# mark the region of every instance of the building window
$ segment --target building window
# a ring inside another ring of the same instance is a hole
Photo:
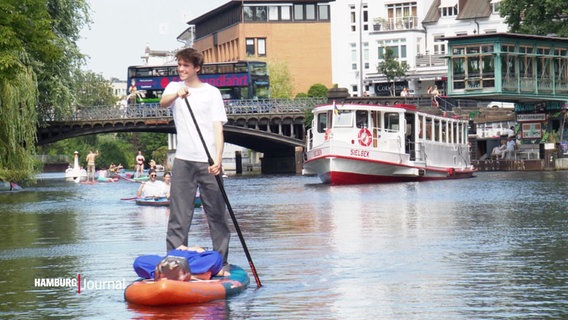
[[[258,51],[258,56],[266,56],[266,38],[259,38],[257,39]]]
[[[272,5],[268,6],[268,12],[267,16],[269,21],[290,21],[291,19],[291,5],[283,5],[281,6]]]
[[[280,20],[280,7],[276,6],[269,6],[268,9],[268,20],[271,21],[276,21]]]
[[[379,60],[384,59],[385,48],[388,47],[393,50],[393,56],[402,62],[407,60],[407,56],[406,39],[394,39],[390,40],[382,41],[378,42],[378,56]]]
[[[367,4],[363,4],[362,19],[362,30],[367,31],[369,30],[369,17]]]
[[[267,21],[267,6],[245,6],[243,9],[244,16],[244,20],[247,21]]]
[[[250,56],[255,55],[255,43],[254,38],[246,38],[246,52],[247,56]]]
[[[454,90],[481,90],[484,88],[494,88],[495,84],[494,49],[493,45],[471,45],[462,47],[454,47],[452,51],[451,66],[453,81],[452,85]],[[504,66],[508,66],[505,62]]]
[[[447,45],[445,40],[443,40],[444,36],[445,35],[434,35],[434,54],[445,54],[446,52],[446,45]]]
[[[305,7],[305,13],[306,20],[316,20],[316,5],[312,4],[306,4]]]
[[[440,15],[442,17],[452,17],[457,16],[459,12],[457,0],[441,0],[439,7]]]
[[[295,4],[294,7],[294,20],[297,21],[301,21],[305,20],[304,13],[304,6],[300,4]]]
[[[502,0],[491,0],[492,12],[492,14],[499,14],[500,2]]]
[[[350,28],[352,32],[358,31],[356,26],[357,22],[356,16],[357,16],[354,5],[351,5],[350,8]]]
[[[369,61],[369,46],[368,42],[364,42],[366,43],[363,43],[363,53],[364,69],[367,70],[368,70],[370,66]]]
[[[329,5],[318,5],[318,10],[319,20],[327,21],[330,20],[329,15]]]
[[[414,28],[418,26],[417,11],[417,2],[408,2],[404,3],[395,3],[386,5],[388,21],[387,22],[387,30],[399,30],[410,29]]]
[[[356,43],[352,43],[350,44],[351,54],[352,66],[352,70],[357,70],[358,52]]]
[[[292,7],[290,6],[281,6],[280,8],[281,20],[286,21],[292,20],[291,19],[291,13]]]

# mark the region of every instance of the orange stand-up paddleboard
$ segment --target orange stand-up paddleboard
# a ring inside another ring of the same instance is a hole
[[[223,277],[214,277],[210,280],[202,280],[182,281],[162,279],[157,281],[151,280],[142,280],[136,281],[128,286],[125,290],[125,300],[131,303],[149,306],[161,306],[200,303],[216,300],[223,299],[241,292],[248,286],[250,280],[246,272],[241,268],[232,264],[229,271],[231,276]]]

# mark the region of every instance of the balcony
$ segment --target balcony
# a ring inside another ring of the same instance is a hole
[[[389,18],[387,19],[378,17],[374,19],[373,31],[377,32],[398,31],[410,30],[414,30],[419,28],[418,17],[416,16],[406,16],[408,17]]]
[[[444,54],[420,54],[416,56],[416,67],[427,67],[442,66],[446,66],[447,64],[446,55]]]

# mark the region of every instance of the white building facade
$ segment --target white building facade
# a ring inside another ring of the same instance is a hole
[[[409,67],[406,76],[395,80],[395,90],[397,95],[406,86],[412,94],[420,95],[426,94],[428,87],[436,85],[443,95],[447,72],[446,56],[447,42],[443,38],[464,35],[507,32],[507,27],[497,12],[500,0],[416,0],[412,1],[396,0],[337,0],[331,3],[332,53],[332,81],[339,87],[347,88],[352,96],[386,96],[390,95],[386,77],[377,71],[378,65],[382,61],[385,47],[390,47],[400,62],[405,61]]]

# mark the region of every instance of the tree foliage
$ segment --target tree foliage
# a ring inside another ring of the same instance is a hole
[[[399,62],[394,55],[393,50],[389,47],[384,47],[384,56],[383,61],[380,62],[378,68],[378,72],[383,74],[386,76],[388,83],[392,83],[391,90],[391,95],[393,96],[395,95],[394,80],[401,77],[405,76],[409,68],[405,61]]]
[[[287,62],[283,61],[272,61],[268,63],[270,82],[270,94],[271,98],[291,98],[294,87],[293,89],[293,78],[288,67]]]
[[[87,12],[88,6],[84,0],[2,0],[0,4],[0,180],[21,181],[32,177],[37,168],[34,161],[37,125],[44,116],[56,113],[60,110],[69,108],[74,100],[74,95],[70,89],[71,71],[79,68],[83,60],[76,44],[82,29],[88,18]]]
[[[78,70],[74,73],[73,90],[78,93],[76,106],[83,108],[102,106],[106,107],[115,105],[118,100],[118,98],[113,94],[111,85],[109,81],[104,79],[102,76],[91,71],[82,71]]]
[[[108,168],[113,163],[116,165],[121,164],[127,169],[133,170],[135,164],[135,160],[138,150],[142,151],[148,163],[152,158],[159,164],[165,165],[168,151],[167,146],[167,134],[161,133],[144,133],[110,133],[84,136],[62,140],[39,148],[41,153],[51,155],[68,155],[72,162],[72,156],[75,151],[78,151],[80,158],[80,165],[86,167],[87,164],[85,158],[89,151],[99,151],[99,155],[96,160],[96,169]]]
[[[500,2],[499,10],[500,14],[504,18],[510,29],[510,32],[525,34],[541,35],[556,34],[557,36],[568,37],[568,1],[552,0],[504,0]]]
[[[327,97],[328,88],[325,85],[321,84],[317,83],[319,84],[315,84],[310,87],[307,94],[310,97]]]

